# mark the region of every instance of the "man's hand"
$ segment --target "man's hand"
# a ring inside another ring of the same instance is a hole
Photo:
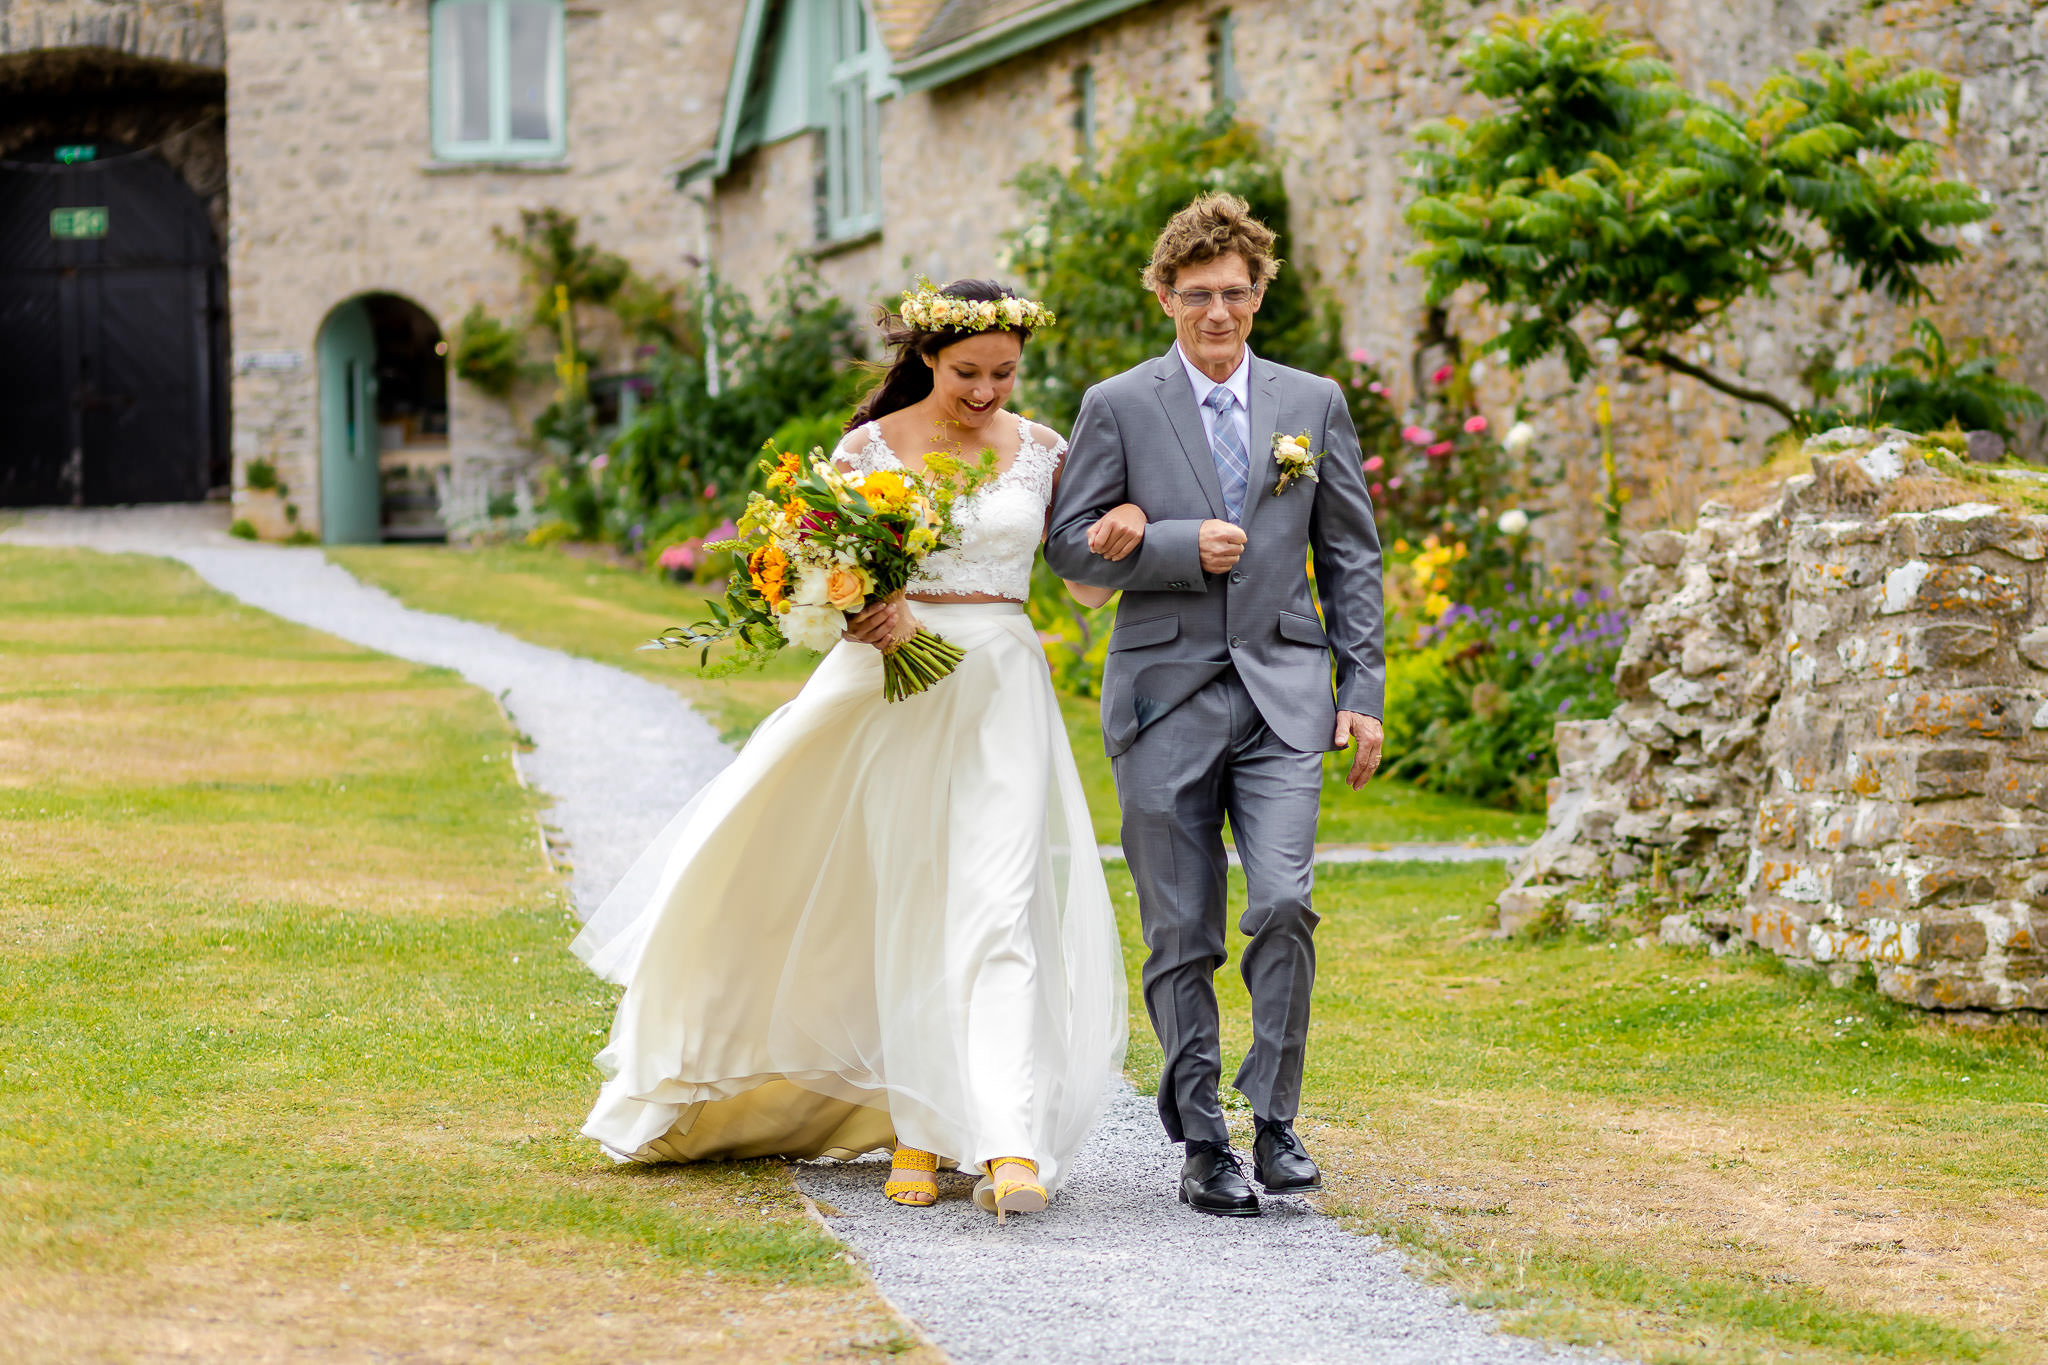
[[[1379,719],[1347,711],[1338,711],[1334,747],[1341,750],[1351,746],[1351,740],[1355,736],[1357,743],[1352,765],[1347,777],[1348,785],[1354,790],[1360,789],[1374,776],[1381,762],[1383,739],[1383,727]]]
[[[1246,535],[1242,528],[1232,523],[1216,519],[1209,519],[1202,522],[1199,528],[1197,545],[1201,568],[1208,573],[1223,573],[1233,568],[1242,555],[1246,542]]]
[[[1091,552],[1113,562],[1121,561],[1140,547],[1148,520],[1140,507],[1132,503],[1125,503],[1109,511],[1090,528],[1088,535],[1088,547]]]

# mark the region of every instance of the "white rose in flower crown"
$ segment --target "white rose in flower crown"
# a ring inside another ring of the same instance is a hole
[[[830,650],[838,642],[845,627],[846,615],[828,606],[812,605],[795,605],[783,616],[779,624],[785,639],[792,645],[822,652]]]

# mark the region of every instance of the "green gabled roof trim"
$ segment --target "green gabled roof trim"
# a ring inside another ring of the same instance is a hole
[[[897,62],[892,70],[906,91],[934,88],[961,78],[1143,4],[1150,0],[1049,0],[964,37]]]
[[[692,161],[677,174],[678,187],[707,175],[716,179],[726,174],[734,158],[749,149],[737,144],[747,97],[753,81],[755,63],[760,52],[773,0],[745,0],[736,49],[722,108],[717,141],[710,151]]]

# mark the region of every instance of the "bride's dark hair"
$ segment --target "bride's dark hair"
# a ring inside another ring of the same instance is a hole
[[[850,432],[864,424],[918,403],[934,389],[933,370],[924,360],[936,357],[943,349],[981,333],[950,330],[920,331],[905,324],[900,315],[883,309],[877,318],[885,346],[894,354],[881,367],[882,377],[860,402],[845,429]],[[965,300],[990,301],[1015,296],[1009,288],[990,280],[962,279],[943,286],[940,293]],[[997,328],[1017,336],[1021,346],[1030,336],[1029,328]]]

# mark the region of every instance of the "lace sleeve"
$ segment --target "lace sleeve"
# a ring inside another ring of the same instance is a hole
[[[836,461],[842,461],[856,472],[866,474],[887,467],[895,458],[893,452],[882,437],[878,423],[870,422],[846,434],[832,453],[831,458]]]

